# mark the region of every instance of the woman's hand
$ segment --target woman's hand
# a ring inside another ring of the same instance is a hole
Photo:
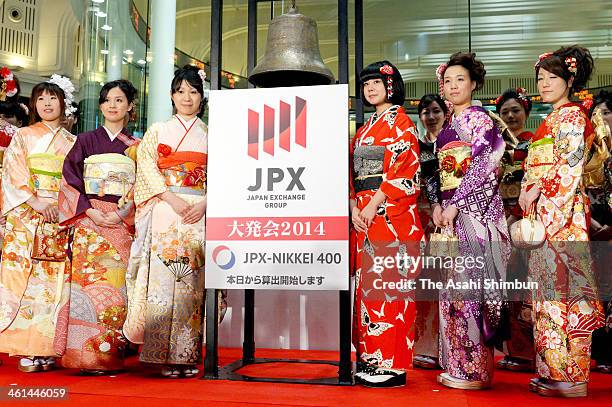
[[[441,215],[442,219],[442,224],[445,226],[452,226],[456,217],[458,213],[458,209],[454,206],[453,205],[449,205],[446,209],[444,209]]]
[[[116,211],[112,211],[104,214],[107,220],[108,221],[114,224],[118,225],[122,223],[124,221],[123,220]]]
[[[107,215],[99,210],[92,208],[86,209],[86,215],[97,225],[101,227],[113,228],[117,227],[117,223],[110,220]]]
[[[526,213],[528,212],[532,205],[539,197],[540,193],[540,189],[534,185],[528,190],[522,189],[520,194],[518,203],[522,210]]]
[[[367,228],[367,227],[366,223],[362,220],[360,216],[361,212],[357,206],[355,206],[352,210],[351,215],[351,219],[354,227],[357,232],[366,232]]]
[[[379,205],[375,205],[371,200],[360,212],[359,217],[365,224],[368,228],[370,227],[376,214]]]
[[[171,192],[167,191],[160,195],[161,199],[170,205],[174,212],[178,215],[182,217],[185,215],[190,208],[190,206],[187,202]]]
[[[436,226],[441,228],[444,226],[443,221],[442,215],[443,211],[441,205],[436,203],[433,206],[432,218],[435,225]]]
[[[204,217],[206,209],[206,200],[197,203],[189,207],[187,211],[183,214],[182,220],[184,224],[193,224],[198,222]]]
[[[33,209],[38,213],[42,215],[47,222],[57,223],[59,214],[58,207],[52,203],[46,202],[35,197],[31,197],[27,202],[29,206]]]

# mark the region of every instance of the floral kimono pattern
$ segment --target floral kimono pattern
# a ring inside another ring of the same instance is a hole
[[[361,361],[381,367],[405,369],[411,366],[414,341],[415,306],[413,293],[404,293],[402,299],[395,293],[384,293],[384,300],[367,295],[372,289],[366,278],[373,271],[364,269],[363,265],[371,265],[376,252],[378,256],[389,246],[395,245],[393,252],[384,255],[393,255],[399,251],[415,251],[418,256],[423,234],[417,210],[417,200],[419,193],[419,152],[415,126],[402,107],[393,106],[379,116],[375,114],[359,130],[351,143],[351,199],[356,199],[358,209],[364,209],[379,188],[385,193],[386,199],[379,207],[372,224],[365,233],[354,231],[356,280],[355,319],[355,344]],[[407,269],[396,269],[399,275],[408,278]]]
[[[120,196],[89,191],[85,184],[95,182],[86,179],[85,163],[89,157],[116,154],[121,157],[130,146],[135,146],[137,140],[124,134],[125,130],[112,141],[104,128],[100,127],[94,131],[81,134],[64,162],[62,188],[59,197],[60,223],[75,227],[71,249],[70,300],[61,310],[57,329],[55,346],[57,354],[63,355],[61,364],[65,367],[93,370],[119,370],[123,368],[123,356],[126,343],[122,330],[127,311],[125,277],[132,239],[132,230],[134,222],[134,205],[127,195],[119,208]],[[85,213],[91,207],[104,213],[115,212],[124,220],[113,228],[102,227],[95,224]],[[107,174],[107,179],[120,178],[122,168],[113,162],[114,171]],[[126,185],[126,190],[130,190],[132,185]]]
[[[18,128],[5,121],[0,118],[0,179],[2,175],[2,164],[4,153],[6,149],[9,145],[13,136],[17,133]],[[0,254],[1,250],[4,232],[3,226],[0,231]],[[1,196],[2,191],[0,182],[0,217],[5,217],[1,212],[2,199]]]
[[[439,352],[439,305],[437,300],[433,302],[432,298],[437,299],[437,292],[417,290],[416,295],[416,309],[414,355],[428,356],[437,360]],[[435,184],[429,179],[437,177],[438,164],[436,156],[436,143],[427,139],[427,134],[419,139],[420,160],[421,192],[418,201],[418,210],[426,238],[435,230],[432,219],[431,202],[436,202],[435,195],[437,191],[429,187]],[[426,269],[421,272],[421,277],[439,281],[439,269]],[[434,199],[429,198],[433,193]]]
[[[29,158],[36,154],[47,154],[57,162],[63,160],[75,141],[75,137],[62,128],[52,131],[42,123],[37,123],[31,126],[19,129],[5,152],[2,181],[3,213],[7,218],[2,260],[0,267],[0,351],[16,355],[37,356],[57,356],[53,346],[59,310],[68,300],[69,261],[38,261],[31,257],[35,236],[39,232],[38,228],[44,218],[25,202],[33,196],[48,202],[56,203],[61,173],[49,172],[45,183],[40,176],[40,172],[33,172],[29,166]]]
[[[454,282],[463,283],[474,281],[482,282],[484,278],[503,279],[510,251],[508,232],[501,197],[498,190],[497,171],[505,146],[501,133],[484,109],[475,105],[464,110],[443,128],[436,141],[439,161],[441,150],[458,143],[470,146],[471,156],[459,163],[451,159],[442,160],[439,171],[453,172],[461,177],[458,187],[453,189],[443,189],[440,177],[430,179],[439,193],[430,198],[439,201],[444,209],[452,203],[458,210],[453,232],[459,239],[458,247],[460,256],[486,259],[484,268],[467,267],[461,272],[451,269],[444,271],[444,282],[452,278]],[[455,289],[451,287],[440,291],[440,365],[453,377],[474,381],[488,381],[493,377],[493,344],[499,339],[503,293],[496,290],[472,289]]]
[[[532,252],[529,262],[530,278],[539,284],[540,289],[533,291],[535,322],[534,332],[537,372],[540,377],[557,381],[576,382],[589,381],[591,338],[592,332],[603,325],[602,308],[597,296],[597,291],[588,244],[588,200],[581,182],[585,152],[592,142],[594,133],[586,113],[581,106],[571,103],[555,109],[537,130],[534,141],[549,139],[553,145],[551,164],[535,182],[541,193],[536,206],[537,217],[545,226],[547,241],[543,247]],[[527,166],[527,174],[535,169]]]
[[[133,343],[143,343],[140,360],[147,363],[193,365],[201,361],[201,352],[203,327],[205,219],[193,224],[183,224],[180,218],[168,204],[156,196],[170,190],[191,205],[204,200],[206,191],[207,127],[198,117],[194,122],[185,124],[176,116],[167,122],[155,124],[148,130],[138,148],[135,194],[136,212],[136,237],[132,246],[126,281],[128,289],[128,312],[123,334]]]

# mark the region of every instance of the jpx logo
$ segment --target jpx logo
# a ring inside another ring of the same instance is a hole
[[[278,146],[287,152],[291,152],[291,105],[283,101],[279,101],[279,113]],[[275,109],[267,105],[264,105],[263,118],[263,151],[273,157],[275,153],[276,118],[275,115]],[[256,160],[259,159],[260,141],[260,113],[254,110],[248,109],[248,155]],[[306,148],[306,133],[307,101],[299,97],[296,97],[295,104],[294,127],[295,125],[295,143],[301,147]]]
[[[279,105],[279,124],[278,133],[276,131],[276,113],[274,108],[264,104],[263,119],[263,142],[260,143],[260,113],[248,108],[248,155],[256,160],[259,159],[260,144],[264,146],[262,151],[274,157],[276,144],[275,137],[278,134],[278,146],[287,152],[291,152],[291,145],[292,121],[290,104],[280,100]],[[259,191],[262,187],[263,182],[266,182],[266,191],[273,191],[275,186],[282,183],[287,177],[289,181],[285,190],[290,191],[296,189],[301,191],[305,190],[300,178],[306,167],[292,168],[256,168],[256,179],[254,184],[248,187],[249,192]],[[294,126],[295,144],[306,149],[306,135],[307,101],[297,96],[295,102]],[[262,174],[264,170],[268,172],[264,178]]]

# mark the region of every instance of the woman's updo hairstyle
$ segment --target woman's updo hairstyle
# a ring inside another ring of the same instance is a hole
[[[594,61],[588,49],[577,45],[573,45],[568,47],[563,47],[553,52],[541,55],[539,60],[535,67],[536,73],[536,81],[540,68],[544,69],[549,72],[564,79],[565,83],[569,83],[570,79],[573,78],[572,86],[570,89],[570,94],[580,91],[585,88],[590,78],[594,68]]]
[[[451,55],[446,65],[445,71],[452,66],[461,66],[466,69],[469,73],[471,80],[476,83],[476,87],[474,91],[480,90],[484,85],[486,71],[484,65],[480,60],[476,59],[476,53],[458,52]]]

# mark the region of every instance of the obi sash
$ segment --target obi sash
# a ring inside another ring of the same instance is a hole
[[[542,138],[542,139],[532,142],[529,147],[526,162],[526,184],[535,184],[544,176],[548,173],[553,164],[554,150],[554,140],[551,138]]]
[[[502,166],[503,173],[500,185],[500,193],[503,199],[513,199],[519,197],[521,188],[521,181],[524,175],[524,172],[522,162],[516,162],[512,163],[507,163]]]
[[[56,155],[51,153],[35,153],[29,155],[26,160],[31,175],[30,180],[30,187],[37,192],[38,197],[43,197],[57,199],[59,191],[62,175],[62,169],[65,156]]]
[[[355,177],[353,185],[356,193],[367,190],[375,190],[379,188],[382,183],[383,177],[383,170],[385,146],[359,146],[355,148],[353,157]]]
[[[116,153],[107,153],[103,154],[98,154],[87,157],[84,161],[84,177],[85,193],[92,194],[102,197],[106,195],[111,195],[123,197],[129,192],[135,182],[136,166],[132,159],[124,155]]]
[[[166,156],[158,158],[158,166],[165,179],[167,185],[172,192],[196,195],[205,195],[206,191],[206,183],[207,177],[206,170],[207,154],[188,151],[180,151],[178,152],[172,152]]]
[[[471,157],[472,151],[471,144],[463,141],[453,141],[448,143],[438,150],[438,157],[440,165],[440,190],[443,191],[453,190],[459,187],[462,179],[471,164]]]

